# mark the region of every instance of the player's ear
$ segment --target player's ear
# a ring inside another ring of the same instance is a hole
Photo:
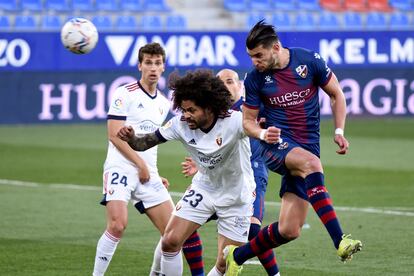
[[[277,51],[279,51],[280,47],[280,44],[278,43],[274,43],[272,46],[272,50]]]
[[[142,67],[140,62],[138,62],[138,70],[141,71],[142,71]]]

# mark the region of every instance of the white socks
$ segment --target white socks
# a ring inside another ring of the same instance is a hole
[[[161,270],[163,274],[163,275],[170,276],[181,276],[183,272],[183,265],[181,251],[175,252],[166,252],[162,251],[161,264]]]
[[[216,266],[215,265],[207,275],[208,276],[223,276],[223,274],[218,270]]]
[[[106,271],[118,244],[120,240],[120,239],[115,237],[112,235],[107,231],[106,230],[99,240],[97,246],[93,276],[103,276]]]
[[[161,258],[162,254],[161,247],[161,238],[160,241],[158,243],[154,252],[153,261],[150,273],[150,276],[156,276],[161,274]]]

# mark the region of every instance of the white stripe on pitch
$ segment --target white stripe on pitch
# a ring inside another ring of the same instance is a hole
[[[99,191],[103,189],[97,186],[93,186],[73,184],[63,184],[55,183],[47,184],[35,182],[24,181],[4,179],[0,179],[0,184],[5,185],[17,186],[26,187],[31,187],[36,188],[43,187],[59,189],[84,190],[95,191]],[[404,216],[414,217],[414,211],[411,209],[403,207],[379,208],[368,207],[362,208],[342,206],[335,206],[335,210],[351,212],[356,212],[387,215]],[[265,204],[269,206],[280,206],[280,202],[272,202],[266,201]],[[184,193],[170,191],[170,194],[175,197],[181,197]],[[408,211],[398,211],[399,210],[406,210]]]

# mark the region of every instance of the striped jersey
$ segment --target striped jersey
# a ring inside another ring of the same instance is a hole
[[[290,55],[290,59],[288,64],[285,68],[269,70],[261,72],[255,69],[248,74],[244,82],[246,93],[246,100],[245,104],[248,108],[259,109],[261,102],[264,106],[264,112],[266,120],[266,127],[275,126],[282,130],[281,137],[289,137],[297,142],[306,144],[319,143],[319,135],[320,117],[318,87],[322,87],[328,83],[332,75],[331,71],[324,60],[318,53],[302,48],[288,48]]]

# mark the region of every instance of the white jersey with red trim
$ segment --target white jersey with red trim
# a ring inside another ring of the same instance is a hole
[[[193,177],[192,184],[208,191],[217,206],[228,206],[253,202],[251,201],[255,185],[250,159],[251,153],[249,139],[245,134],[242,127],[242,112],[232,111],[224,116],[219,117],[211,129],[205,130],[197,129],[193,130],[189,128],[187,123],[183,117],[179,116],[174,117],[159,130],[160,135],[167,140],[177,140],[181,141],[189,153],[192,159],[197,163],[198,173]]]
[[[146,92],[139,82],[135,82],[120,87],[113,93],[108,113],[108,119],[125,120],[125,125],[133,127],[136,134],[144,134],[151,133],[161,127],[167,116],[170,108],[170,103],[166,97],[159,91],[153,96]],[[123,154],[109,141],[107,156],[104,166],[104,170],[110,167],[120,167],[126,169],[130,166],[130,169],[136,170],[136,166],[122,155]],[[145,151],[136,153],[146,162],[151,176],[158,176],[157,161],[157,146]]]

